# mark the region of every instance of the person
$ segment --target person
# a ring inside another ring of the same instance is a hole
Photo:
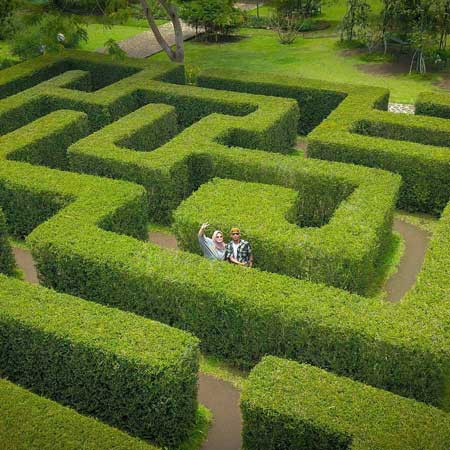
[[[225,257],[223,258],[231,263],[242,266],[249,267],[253,267],[253,256],[251,247],[248,241],[241,239],[240,229],[235,227],[230,230],[231,241],[226,245]]]
[[[223,233],[219,230],[214,231],[211,239],[205,235],[205,231],[209,224],[207,223],[203,223],[200,228],[198,234],[198,239],[204,255],[207,259],[214,260],[224,260],[225,252],[226,247],[224,242]]]

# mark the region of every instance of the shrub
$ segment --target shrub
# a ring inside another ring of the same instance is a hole
[[[421,115],[439,117],[443,118],[448,119],[450,118],[450,96],[443,93],[435,93],[427,92],[425,93],[421,93],[418,98],[415,105],[417,115]]]
[[[432,450],[447,449],[450,441],[450,419],[448,415],[436,408],[332,374],[317,368],[273,357],[267,357],[252,370],[241,397],[241,407],[243,415],[243,447],[247,449],[274,449],[287,448],[382,450],[406,450],[415,449]]]
[[[351,230],[351,223],[357,222],[362,225],[362,218],[353,216],[353,212],[359,216],[360,210],[349,211],[345,205],[350,194],[341,186],[342,193],[335,195],[340,203],[330,205],[330,211],[324,211],[323,219],[316,223],[306,220],[305,213],[321,207],[317,203],[317,195],[310,198],[292,189],[265,184],[245,183],[232,180],[216,179],[202,186],[177,209],[174,216],[174,230],[183,248],[198,253],[200,249],[196,237],[200,223],[207,219],[217,229],[228,230],[235,226],[239,227],[245,239],[249,240],[253,248],[256,268],[335,286],[363,294],[375,275],[377,262],[384,250],[385,244],[389,239],[392,226],[392,212],[396,197],[386,196],[384,205],[378,207],[386,212],[372,218],[373,222],[367,221],[361,228]],[[307,193],[317,187],[317,181],[305,179],[303,189]],[[383,196],[387,185],[379,183],[379,193],[370,195]],[[333,193],[329,193],[324,189],[321,193],[324,198],[332,198]],[[374,207],[368,194],[366,206],[369,210]],[[330,176],[330,185],[334,182]]]
[[[109,450],[113,448],[119,450],[157,450],[153,446],[108,426],[97,420],[83,416],[68,408],[60,405],[52,401],[34,394],[6,380],[0,380],[0,446],[4,449],[54,449],[56,444],[61,449],[67,449],[82,448],[88,450]]]
[[[300,113],[298,127],[298,133],[304,135],[308,134],[336,108],[347,95],[348,86],[313,80],[301,79],[277,75],[265,74],[263,78],[250,72],[233,70],[220,71],[214,70],[205,70],[198,75],[197,82],[199,86],[217,89],[252,93],[254,94],[293,98],[298,102]]]
[[[294,98],[298,100],[300,111],[299,132],[305,133],[312,131],[308,136],[308,157],[339,161],[380,168],[399,174],[404,178],[397,207],[409,210],[438,214],[442,211],[450,197],[450,181],[447,175],[450,161],[450,154],[447,149],[448,135],[445,123],[436,118],[400,116],[380,110],[387,109],[389,93],[383,89],[336,84],[275,75],[265,75],[264,79],[250,72],[226,71],[201,72],[197,79],[199,85],[220,89],[226,89]],[[443,96],[439,103],[424,100],[436,98],[425,93],[417,105],[419,113],[445,117],[447,97]]]
[[[449,409],[450,342],[446,333],[448,313],[448,272],[450,254],[440,249],[448,248],[450,208],[443,211],[439,230],[434,236],[418,284],[400,304],[392,305],[327,286],[276,274],[211,262],[192,254],[164,250],[141,241],[146,235],[147,201],[145,189],[129,183],[60,171],[6,159],[10,153],[36,144],[35,130],[41,128],[47,118],[43,118],[6,137],[14,140],[0,163],[0,197],[13,233],[24,214],[47,219],[28,236],[43,282],[57,289],[147,316],[191,331],[201,339],[204,350],[246,367],[253,366],[263,355],[272,354],[310,363],[391,391]],[[210,114],[160,148],[147,153],[130,150],[128,154],[149,156],[148,165],[164,179],[173,180],[181,199],[214,176],[258,183],[270,183],[297,190],[309,200],[306,206],[325,200],[317,215],[306,207],[304,220],[319,224],[344,197],[345,208],[334,213],[354,217],[348,232],[356,232],[370,222],[389,223],[391,212],[387,207],[395,197],[400,177],[373,169],[279,154],[255,149],[270,147],[270,127],[281,130],[297,118],[295,105],[292,101],[258,97],[256,111],[248,100],[233,102],[230,94],[179,86],[169,86],[157,80],[182,81],[179,68],[153,67],[150,61],[133,62],[140,71],[94,93],[76,92],[78,99],[106,107],[111,121],[150,101],[180,105],[177,112],[183,124],[190,124],[186,106],[200,104],[192,98],[202,98],[203,104],[195,113]],[[60,101],[75,95],[68,89],[48,86],[45,94]],[[238,117],[213,114],[215,104],[226,105],[228,111],[242,111]],[[386,107],[387,96],[376,94],[369,105],[378,108]],[[48,196],[54,201],[56,216],[48,218]],[[250,150],[235,146],[245,141],[254,144]],[[279,107],[279,121],[267,108]],[[18,141],[19,133],[31,140]]]
[[[169,222],[172,210],[188,195],[204,181],[212,176],[215,164],[211,161],[211,131],[213,140],[229,145],[237,145],[249,148],[260,148],[276,152],[290,152],[295,139],[295,124],[299,115],[294,101],[275,101],[263,97],[243,94],[225,93],[186,86],[169,86],[158,84],[139,91],[140,103],[152,103],[117,121],[71,146],[69,152],[71,168],[78,171],[133,181],[145,186],[149,193],[150,216],[154,221]],[[146,143],[147,147],[152,149],[161,145],[176,133],[174,110],[157,103],[174,105],[177,120],[183,128],[191,125],[196,121],[200,121],[160,148],[148,153],[132,152],[137,144],[131,141],[143,136],[158,136],[152,144]],[[216,116],[213,129],[203,117],[218,112],[229,116]],[[215,142],[214,147],[224,150],[223,146]],[[130,141],[130,132],[135,134]],[[192,143],[186,146],[186,140]]]
[[[190,25],[198,29],[203,29],[207,39],[213,39],[217,42],[219,39],[229,35],[236,31],[244,23],[245,19],[244,13],[239,9],[234,6],[234,0],[191,0],[183,4],[179,15]]]
[[[5,218],[1,208],[0,209],[0,272],[6,274],[13,274],[15,266],[10,244],[9,244],[6,226]]]
[[[197,406],[196,400],[198,360],[198,341],[186,333],[146,319],[79,299],[60,294],[10,278],[0,276],[1,293],[0,326],[1,332],[0,375],[86,414],[94,416],[111,425],[161,445],[176,445],[183,440],[194,423]]]

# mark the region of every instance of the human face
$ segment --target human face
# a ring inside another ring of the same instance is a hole
[[[231,237],[234,242],[239,242],[240,240],[240,233],[238,232],[233,232],[232,234],[231,232]]]
[[[215,238],[216,242],[221,243],[223,243],[224,238],[223,237],[222,233],[217,233]]]

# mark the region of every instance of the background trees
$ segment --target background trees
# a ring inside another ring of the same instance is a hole
[[[450,29],[450,0],[383,0],[383,8],[379,14],[374,14],[367,0],[347,0],[347,11],[342,21],[341,40],[349,42],[358,40],[366,44],[370,51],[383,46],[385,54],[391,48],[400,45],[410,50],[411,56],[411,64],[410,69],[424,74],[427,69],[427,63],[439,64],[448,60],[450,56],[446,50],[448,33]]]

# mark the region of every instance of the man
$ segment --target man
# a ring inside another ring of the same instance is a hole
[[[252,250],[250,244],[246,241],[241,238],[240,232],[239,228],[232,228],[230,232],[231,240],[226,246],[225,255],[224,259],[234,264],[247,267],[253,267],[253,259]]]

